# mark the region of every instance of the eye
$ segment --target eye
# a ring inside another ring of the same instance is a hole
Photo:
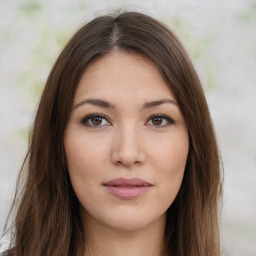
[[[109,126],[111,125],[106,116],[102,114],[92,114],[85,116],[80,122],[84,125],[90,127],[94,127]]]
[[[155,126],[158,127],[164,127],[168,126],[172,124],[175,124],[175,121],[170,117],[166,115],[160,114],[155,115],[151,116],[149,120],[148,120],[146,124],[149,125]]]

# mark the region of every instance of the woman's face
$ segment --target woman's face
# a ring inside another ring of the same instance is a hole
[[[64,143],[69,173],[73,188],[81,205],[81,214],[83,221],[95,223],[120,230],[136,230],[165,219],[165,212],[175,199],[182,182],[189,146],[188,131],[175,97],[157,69],[153,63],[140,55],[117,52],[112,52],[96,61],[87,68],[78,86],[74,99],[71,115],[66,129]]]

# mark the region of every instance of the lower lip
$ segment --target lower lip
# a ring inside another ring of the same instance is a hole
[[[133,199],[138,197],[148,191],[151,187],[152,186],[146,186],[134,187],[130,187],[112,186],[105,186],[108,191],[112,194],[120,198],[125,199]]]

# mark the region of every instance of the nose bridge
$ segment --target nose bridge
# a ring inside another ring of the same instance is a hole
[[[135,164],[143,163],[145,159],[145,156],[142,143],[141,142],[141,138],[138,126],[131,120],[127,120],[124,123],[119,125],[116,132],[113,154],[115,163],[121,163],[126,166],[129,166]]]
[[[138,130],[136,126],[131,122],[132,123],[127,122],[124,126],[123,124],[120,130],[120,141],[121,149],[125,150],[124,151],[128,150],[129,152],[130,148],[133,152],[135,152],[134,149],[137,149],[139,136],[138,135]]]

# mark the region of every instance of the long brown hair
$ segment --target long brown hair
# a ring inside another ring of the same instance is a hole
[[[79,203],[73,190],[68,175],[63,143],[65,129],[69,118],[75,91],[83,73],[90,63],[113,50],[142,54],[153,61],[170,87],[176,97],[188,128],[190,140],[190,147],[184,177],[179,193],[167,212],[167,218],[165,234],[166,250],[170,255],[183,256],[220,256],[219,229],[219,204],[222,191],[219,155],[212,123],[202,87],[197,75],[189,58],[182,45],[172,31],[156,20],[144,14],[133,12],[124,12],[117,15],[107,15],[96,18],[84,26],[73,36],[59,56],[49,76],[41,98],[33,126],[28,153],[20,174],[20,179],[25,175],[25,182],[21,194],[14,199],[19,202],[15,220],[14,219],[11,255],[21,256],[34,255],[38,256],[77,255],[83,254],[85,238],[78,211]]]

